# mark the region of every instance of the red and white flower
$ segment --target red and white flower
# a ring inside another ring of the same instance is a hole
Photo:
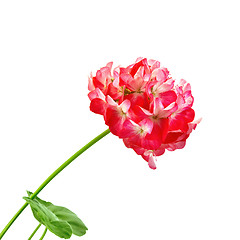
[[[194,101],[191,91],[191,85],[181,78],[179,85],[175,84],[175,80],[170,76],[169,71],[165,68],[160,66],[160,62],[153,60],[148,60],[145,58],[138,58],[135,63],[125,68],[119,67],[112,70],[112,61],[104,67],[97,71],[96,76],[90,75],[88,87],[89,91],[88,97],[91,101],[90,110],[95,113],[103,115],[106,125],[108,125],[111,132],[121,138],[126,146],[133,149],[136,153],[140,155],[147,161],[150,168],[155,169],[156,156],[162,155],[166,150],[173,151],[184,147],[189,136],[193,129],[195,129],[200,120],[194,120],[195,113],[192,107]]]

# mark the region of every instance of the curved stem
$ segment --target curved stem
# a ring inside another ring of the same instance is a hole
[[[33,239],[32,238],[40,227],[41,225],[41,223],[40,223],[33,232],[28,239],[29,240]]]
[[[40,239],[38,240],[42,240],[45,236],[47,231],[47,229],[46,227]]]
[[[29,198],[34,199],[41,190],[57,175],[65,168],[74,160],[80,155],[97,142],[109,133],[110,133],[110,130],[108,129],[106,130],[93,139],[78,151],[66,161],[49,176]],[[1,239],[13,223],[22,212],[28,205],[28,203],[25,203],[13,217],[5,227],[0,234],[0,239]]]

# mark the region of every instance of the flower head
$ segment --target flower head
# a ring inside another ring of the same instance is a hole
[[[147,161],[150,168],[155,169],[156,156],[162,155],[166,149],[170,151],[183,148],[186,144],[186,140],[189,136],[193,129],[195,129],[200,120],[194,120],[196,112],[192,109],[193,101],[190,84],[181,78],[179,84],[175,84],[175,80],[170,75],[168,70],[160,65],[160,62],[153,60],[148,60],[145,58],[138,58],[135,63],[125,68],[119,67],[112,69],[113,62],[109,63],[104,67],[97,71],[96,76],[90,75],[88,89],[89,87],[90,110],[95,113],[103,115],[106,124],[112,133],[122,139],[127,148],[131,148],[145,160]]]

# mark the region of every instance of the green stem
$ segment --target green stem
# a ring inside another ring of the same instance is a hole
[[[40,227],[41,225],[41,223],[40,223],[33,232],[28,239],[29,240],[33,239],[32,238]]]
[[[93,139],[78,151],[66,161],[49,176],[29,198],[34,199],[41,190],[57,175],[65,168],[74,160],[85,151],[101,139],[109,133],[110,133],[110,130],[108,129],[106,130]],[[1,239],[13,223],[17,218],[23,211],[28,205],[27,201],[18,211],[9,222],[5,227],[0,234],[0,239]]]
[[[47,229],[46,227],[40,239],[38,240],[42,240],[45,236],[47,231]]]

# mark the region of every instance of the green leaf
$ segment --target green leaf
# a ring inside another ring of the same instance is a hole
[[[53,206],[49,206],[49,208],[58,218],[58,219],[66,221],[71,225],[73,231],[73,235],[74,234],[78,236],[81,236],[85,234],[88,229],[81,220],[82,219],[79,219],[77,215],[68,209],[64,207],[57,206],[51,205]]]
[[[59,221],[54,221],[48,222],[46,223],[46,227],[53,233],[61,238],[69,239],[70,238],[72,234],[72,230],[70,225],[66,222],[65,221],[61,221],[57,220]]]
[[[34,216],[39,222],[45,225],[46,222],[58,220],[58,218],[44,205],[38,202],[37,199],[33,199],[33,200],[28,197],[23,197],[23,199],[27,201],[30,205]]]
[[[33,194],[29,191],[27,192],[29,197],[25,197],[24,198],[30,205],[34,216],[40,223],[44,225],[52,232],[56,235],[62,238],[69,239],[73,233],[74,235],[80,236],[84,235],[88,229],[77,215],[68,209],[64,207],[58,206],[53,205],[51,202],[47,202],[37,197],[33,199],[29,198]]]

